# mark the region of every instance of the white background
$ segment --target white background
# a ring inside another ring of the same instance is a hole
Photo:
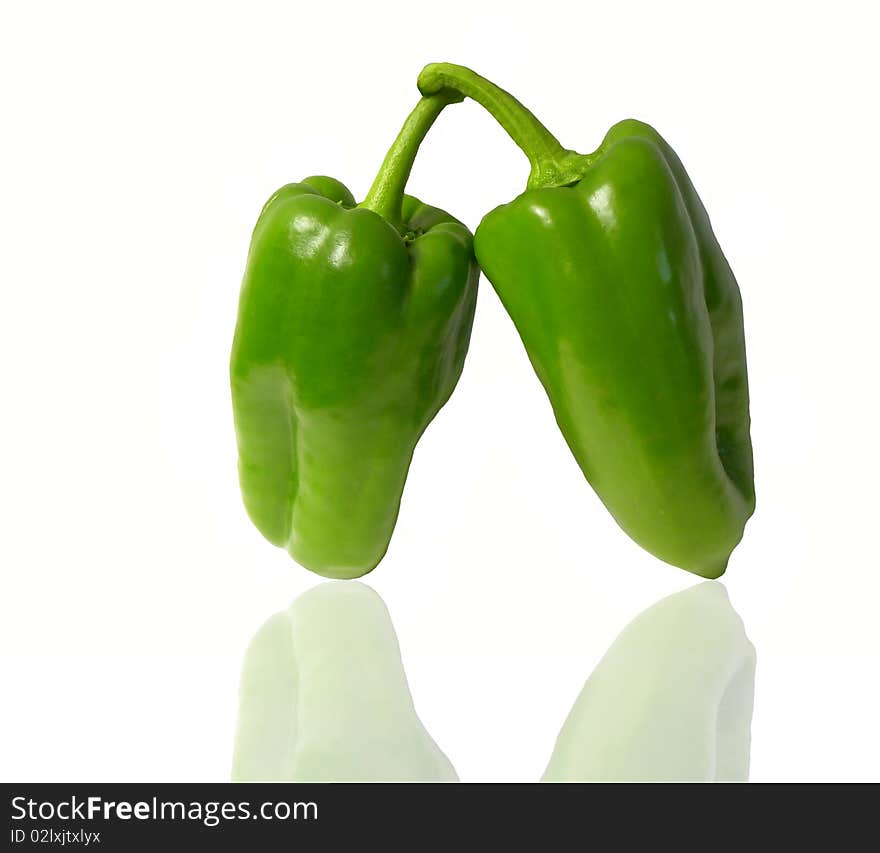
[[[7,780],[228,779],[240,662],[249,638],[267,617],[320,580],[261,539],[241,508],[227,377],[228,355],[249,234],[263,201],[280,185],[316,172],[337,176],[361,197],[416,96],[415,77],[425,62],[445,59],[469,65],[522,97],[569,147],[592,151],[612,123],[630,115],[653,123],[676,148],[701,194],[742,288],[749,358],[758,508],[723,580],[758,653],[752,779],[877,779],[880,754],[877,402],[878,206],[877,30],[868,3],[389,3],[83,3],[4,3],[0,27],[0,266],[2,659],[0,773]],[[459,387],[417,448],[387,559],[367,579],[390,607],[420,718],[465,779],[537,779],[583,680],[624,625],[651,603],[698,580],[643,553],[615,526],[571,459],[511,322],[483,280],[470,353]],[[480,108],[467,101],[442,115],[414,168],[410,190],[476,227],[483,214],[523,189],[528,164]]]

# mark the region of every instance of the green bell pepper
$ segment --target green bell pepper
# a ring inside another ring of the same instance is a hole
[[[442,108],[461,98],[444,93],[420,100],[394,142],[365,200],[359,206],[344,185],[328,177],[312,177],[279,189],[267,202],[255,227],[243,281],[230,367],[241,489],[248,514],[264,536],[309,569],[327,577],[354,578],[371,571],[383,557],[392,534],[413,451],[422,432],[451,395],[462,370],[474,315],[478,276],[470,231],[450,215],[403,193],[418,147]]]
[[[559,426],[583,472],[621,527],[640,545],[663,560],[708,578],[720,577],[754,507],[753,470],[742,309],[738,286],[710,226],[709,218],[678,157],[656,131],[639,121],[624,121],[611,128],[597,152],[585,155],[565,149],[533,115],[509,94],[467,68],[443,63],[428,65],[418,79],[423,96],[449,91],[473,98],[494,116],[530,160],[531,171],[525,193],[486,215],[475,234],[476,258],[513,320],[552,405]]]

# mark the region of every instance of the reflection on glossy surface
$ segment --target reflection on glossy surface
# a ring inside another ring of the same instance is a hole
[[[314,588],[298,598],[288,610],[272,616],[253,638],[246,654],[240,684],[239,715],[232,770],[233,781],[291,781],[302,780],[350,781],[383,780],[456,781],[453,767],[422,726],[412,702],[395,633],[383,601],[371,588],[356,582],[330,582]]]
[[[750,754],[750,727],[754,694],[755,652],[721,582],[706,582],[664,599],[644,612],[624,629],[587,681],[564,724],[544,776],[544,781],[607,780],[747,780]]]
[[[271,617],[252,639],[243,664],[232,775],[233,780],[450,781],[458,778],[451,764],[420,723],[409,691],[396,636],[383,601],[370,587],[360,583],[339,581],[321,584],[302,595],[288,609]],[[621,633],[590,676],[563,726],[543,778],[547,781],[674,780],[744,780],[748,777],[755,666],[755,652],[722,584],[712,580],[662,600],[634,619]]]

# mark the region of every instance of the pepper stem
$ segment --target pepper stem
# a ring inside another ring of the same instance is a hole
[[[368,209],[378,214],[396,227],[401,227],[403,195],[418,149],[435,120],[447,105],[463,100],[463,96],[453,91],[446,90],[439,93],[424,97],[419,101],[406,120],[397,137],[389,150],[369,191],[359,207]]]
[[[588,164],[584,156],[563,147],[544,125],[521,103],[509,93],[466,67],[449,63],[432,63],[424,67],[418,79],[418,87],[425,97],[447,90],[451,90],[476,101],[493,116],[527,157],[531,167],[527,188],[563,186],[580,180]]]

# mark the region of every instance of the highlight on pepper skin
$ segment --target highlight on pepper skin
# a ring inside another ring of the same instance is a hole
[[[456,770],[419,721],[407,683],[396,635],[386,608],[379,595],[364,583],[337,581],[316,586],[266,622],[251,641],[243,663],[232,773],[233,781],[457,781]],[[637,617],[621,633],[587,681],[563,725],[542,780],[547,781],[731,781],[748,779],[755,664],[755,652],[721,582],[706,582],[660,601]]]

